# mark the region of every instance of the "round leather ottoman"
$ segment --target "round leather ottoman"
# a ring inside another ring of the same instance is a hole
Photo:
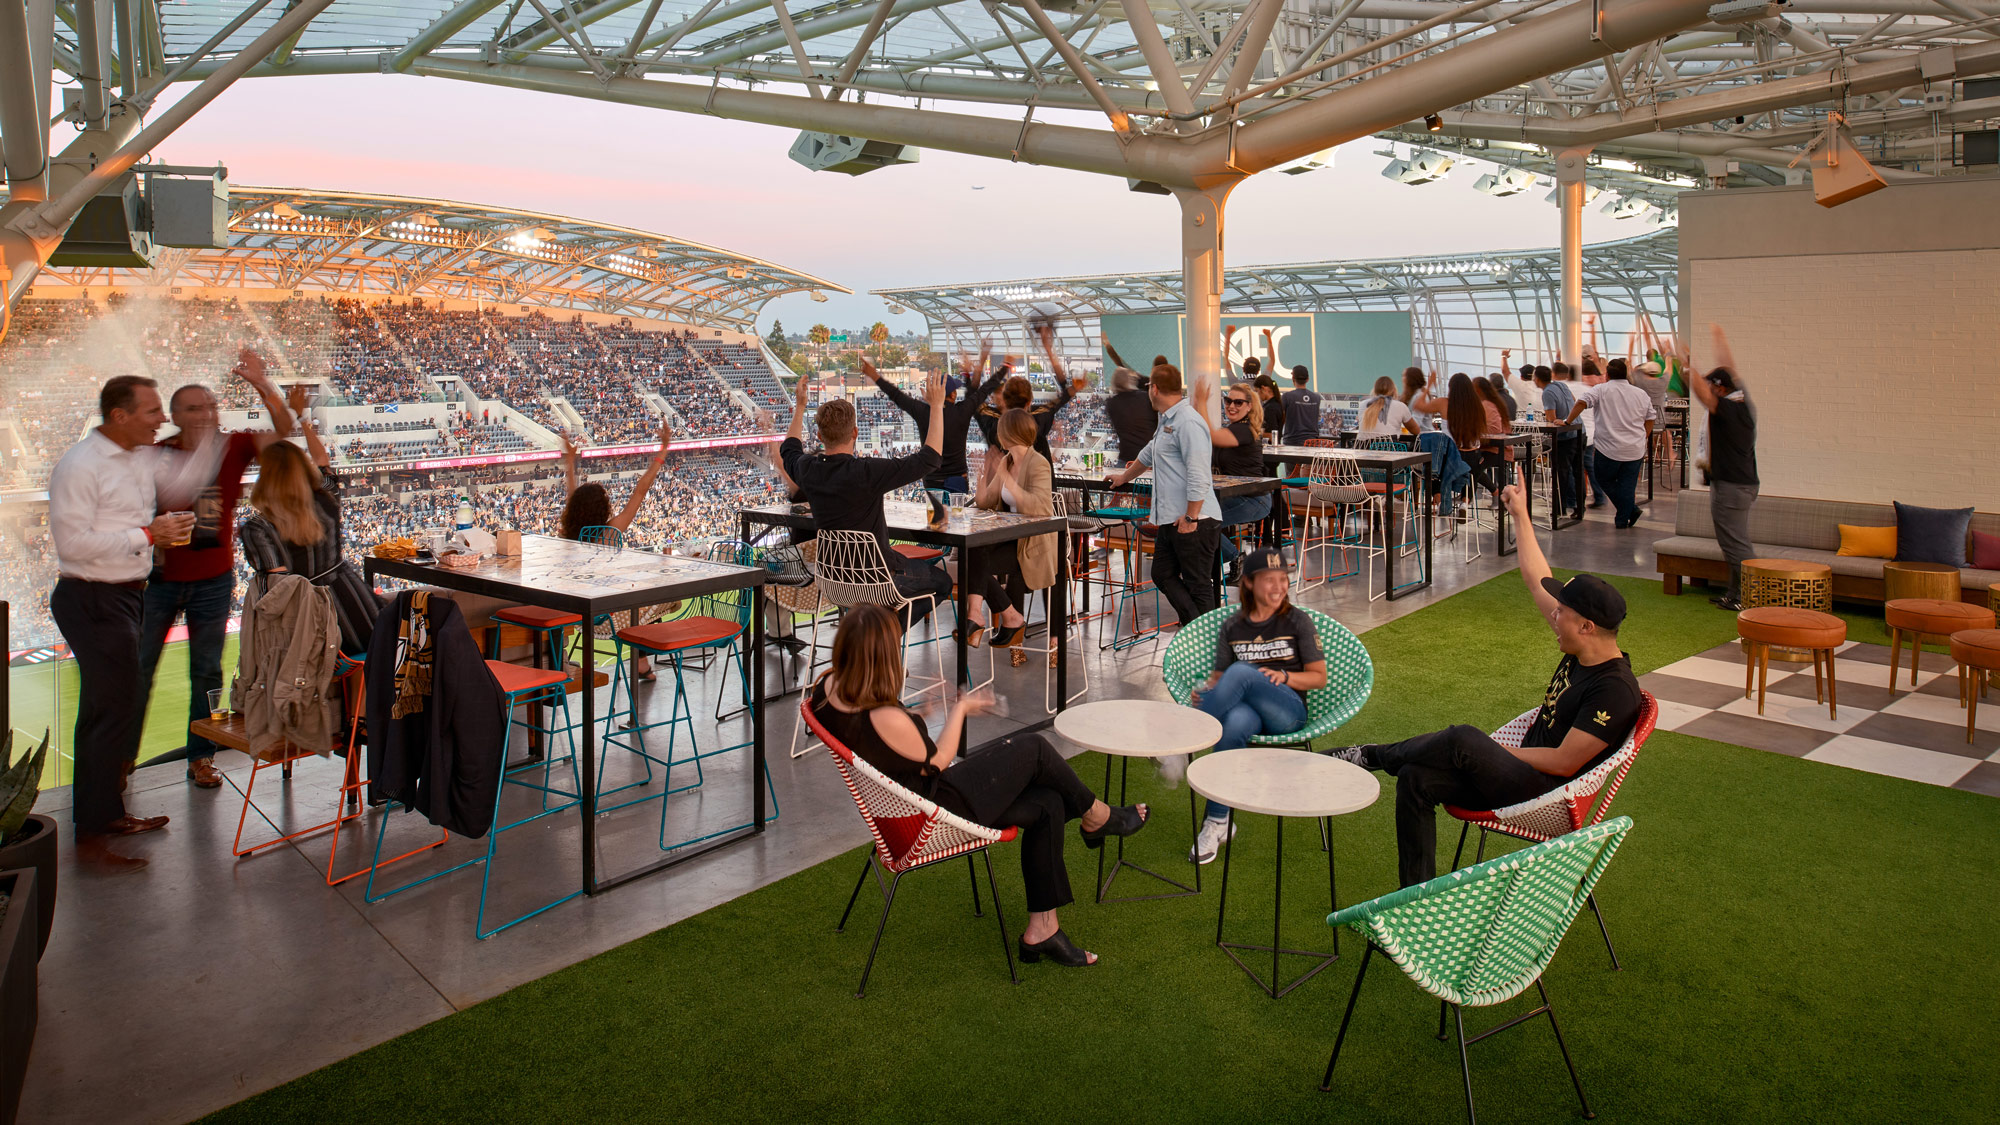
[[[1810,652],[1814,664],[1816,700],[1828,702],[1831,717],[1837,718],[1837,697],[1834,676],[1834,651],[1846,641],[1846,624],[1840,617],[1813,610],[1779,606],[1767,606],[1742,610],[1737,617],[1739,635],[1746,644],[1747,654],[1745,698],[1750,698],[1753,676],[1755,680],[1759,714],[1763,715],[1771,647],[1779,646]]]
[[[1950,636],[1949,643],[1952,657],[1958,666],[1962,704],[1967,710],[1967,743],[1974,742],[1977,701],[1984,694],[1989,673],[2000,671],[2000,629],[1987,628],[1963,630]]]
[[[1910,687],[1915,687],[1923,640],[1926,635],[1943,639],[1961,631],[1993,629],[1996,623],[1994,610],[1969,603],[1936,599],[1897,599],[1885,603],[1885,620],[1890,632],[1892,647],[1889,688],[1895,692],[1903,635],[1910,634],[1912,649]]]

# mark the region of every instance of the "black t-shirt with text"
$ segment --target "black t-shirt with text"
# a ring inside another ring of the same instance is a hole
[[[1304,612],[1295,607],[1261,622],[1252,621],[1245,612],[1238,612],[1223,622],[1214,669],[1218,674],[1237,662],[1289,672],[1303,672],[1307,665],[1325,659],[1313,622]]]
[[[1616,752],[1632,732],[1641,708],[1642,694],[1625,653],[1596,665],[1585,665],[1566,653],[1549,682],[1542,707],[1522,740],[1522,746],[1558,747],[1573,728],[1604,740],[1607,747],[1576,772],[1585,773]]]
[[[1249,422],[1235,422],[1226,427],[1238,443],[1234,448],[1217,443],[1212,446],[1212,472],[1223,475],[1260,477],[1265,475],[1262,451]]]

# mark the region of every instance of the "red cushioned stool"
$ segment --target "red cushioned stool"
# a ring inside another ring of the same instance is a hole
[[[1759,716],[1763,714],[1768,676],[1769,648],[1773,646],[1811,650],[1814,662],[1816,702],[1825,701],[1829,705],[1830,717],[1837,718],[1837,689],[1834,674],[1834,652],[1846,639],[1846,624],[1842,619],[1827,613],[1793,607],[1768,606],[1741,610],[1737,620],[1739,636],[1748,643],[1744,697],[1749,699],[1754,675]]]

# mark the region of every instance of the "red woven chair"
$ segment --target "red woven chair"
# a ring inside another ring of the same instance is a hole
[[[878,866],[891,875],[880,920],[855,996],[862,998],[901,878],[912,871],[965,855],[971,880],[975,916],[983,916],[972,857],[976,852],[984,861],[1011,980],[1019,984],[987,848],[994,843],[1013,841],[1019,833],[1016,828],[995,829],[972,823],[945,810],[892,781],[831,736],[813,714],[810,705],[811,691],[805,692],[800,705],[802,720],[828,749],[871,835],[873,845],[836,931],[842,932],[870,872]]]
[[[1461,836],[1451,866],[1455,871],[1470,827],[1478,826],[1482,832],[1475,863],[1482,860],[1487,833],[1495,833],[1530,842],[1541,842],[1602,822],[1640,749],[1653,730],[1659,713],[1656,698],[1642,691],[1641,709],[1631,734],[1618,751],[1594,768],[1558,788],[1520,804],[1487,811],[1471,810],[1445,805],[1445,812],[1462,822]],[[1495,742],[1517,749],[1540,709],[1525,712],[1492,734]],[[1593,893],[1588,901],[1602,933],[1615,971],[1621,967]]]

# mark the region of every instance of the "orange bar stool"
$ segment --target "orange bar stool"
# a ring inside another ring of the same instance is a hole
[[[1929,636],[1942,641],[1961,631],[1993,629],[1997,623],[1993,609],[1964,602],[1938,599],[1910,598],[1887,601],[1885,608],[1885,621],[1890,631],[1892,646],[1889,685],[1892,694],[1896,689],[1902,642],[1905,634],[1909,634],[1912,651],[1910,666],[1910,687],[1915,688],[1924,637]]]
[[[1834,652],[1846,639],[1846,622],[1837,616],[1812,610],[1775,606],[1751,608],[1740,612],[1737,621],[1739,635],[1747,644],[1745,699],[1750,698],[1752,681],[1754,676],[1759,715],[1764,714],[1770,649],[1774,646],[1810,651],[1814,664],[1816,702],[1827,702],[1831,718],[1837,718],[1837,683],[1834,673]]]
[[[1990,673],[2000,669],[2000,629],[1989,628],[1964,630],[1950,635],[1949,642],[1952,657],[1958,666],[1961,705],[1967,709],[1967,744],[1974,742],[1977,703],[1986,691]]]

